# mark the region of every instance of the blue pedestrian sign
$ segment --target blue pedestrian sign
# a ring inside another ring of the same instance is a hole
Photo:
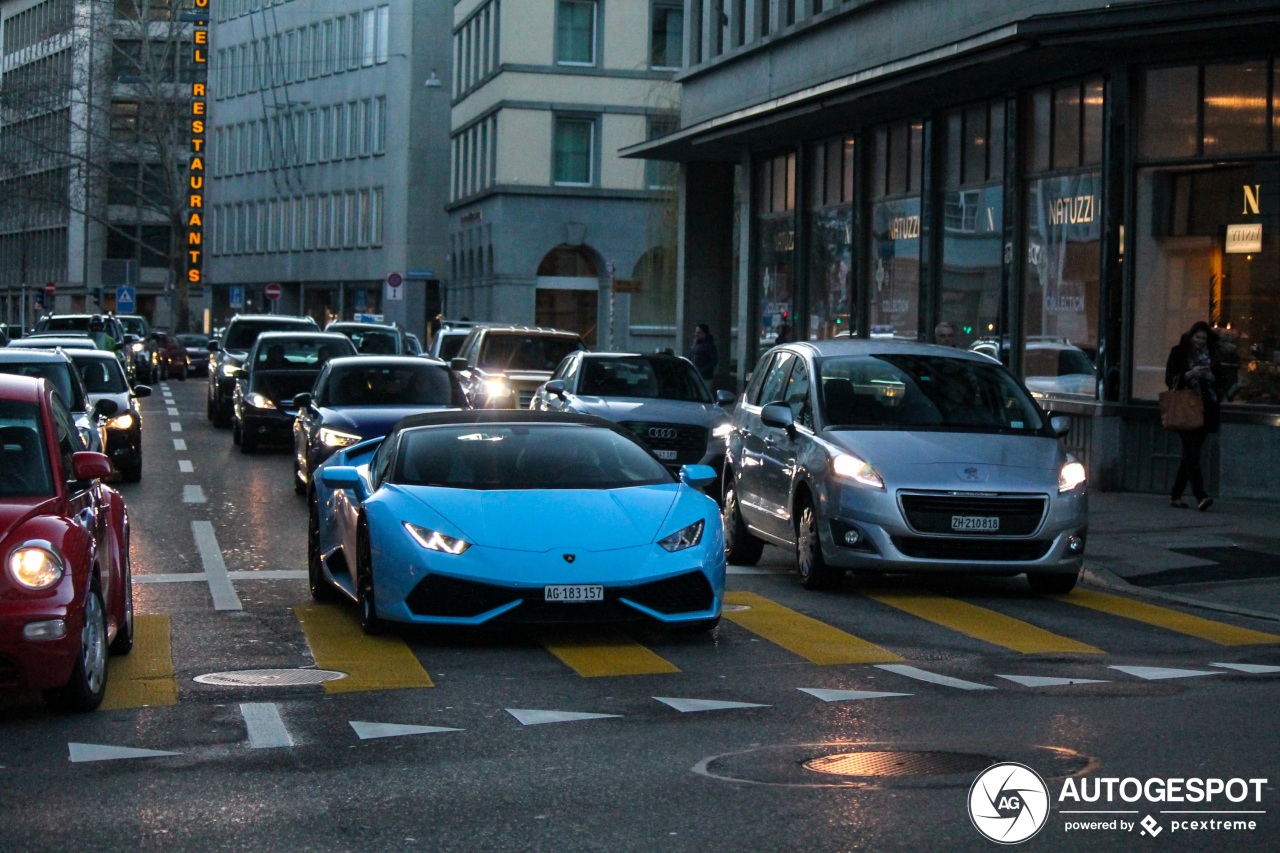
[[[231,286],[229,289],[229,300],[230,308],[234,310],[244,309],[244,286]]]
[[[123,314],[130,314],[135,313],[136,307],[136,288],[129,286],[119,286],[116,291],[116,312]]]

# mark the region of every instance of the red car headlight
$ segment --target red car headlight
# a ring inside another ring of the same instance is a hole
[[[65,569],[61,558],[48,542],[24,544],[9,555],[8,566],[11,577],[23,587],[34,590],[48,589],[62,579]]]

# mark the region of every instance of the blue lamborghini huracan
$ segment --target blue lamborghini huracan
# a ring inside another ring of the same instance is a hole
[[[344,596],[358,602],[362,627],[373,634],[388,622],[443,625],[477,625],[494,622],[541,623],[646,621],[695,630],[713,629],[720,617],[726,569],[722,521],[717,503],[698,490],[716,479],[711,467],[687,464],[676,479],[642,443],[612,423],[594,416],[509,410],[431,412],[402,419],[387,435],[340,450],[318,469],[309,525],[308,558],[311,591],[319,601]]]

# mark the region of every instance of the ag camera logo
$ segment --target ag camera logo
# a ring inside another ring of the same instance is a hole
[[[992,766],[979,775],[970,788],[968,803],[969,816],[976,829],[988,839],[1003,844],[1016,844],[1027,840],[1037,834],[1047,821],[1050,801],[1047,785],[1037,772],[1022,764],[1011,762],[1003,762]]]

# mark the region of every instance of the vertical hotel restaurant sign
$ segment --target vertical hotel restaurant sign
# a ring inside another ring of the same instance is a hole
[[[207,73],[195,75],[198,79],[191,83],[190,117],[191,157],[189,164],[189,180],[187,234],[187,281],[189,285],[202,285],[203,247],[203,203],[206,109],[206,87]],[[210,0],[194,0],[199,16],[193,29],[193,68],[207,72],[209,11]]]

